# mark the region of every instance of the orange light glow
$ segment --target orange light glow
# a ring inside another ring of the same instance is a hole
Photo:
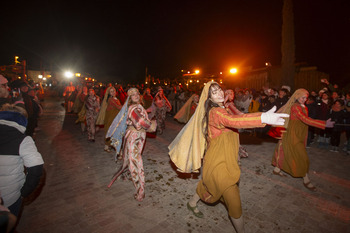
[[[237,73],[237,68],[231,68],[230,71],[230,73],[234,74]]]

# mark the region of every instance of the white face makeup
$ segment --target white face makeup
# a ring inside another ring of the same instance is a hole
[[[308,94],[304,94],[304,95],[300,97],[297,99],[300,104],[304,105],[308,97]]]
[[[134,103],[138,103],[140,100],[140,95],[137,93],[135,93],[131,95],[131,98]]]
[[[224,93],[223,91],[219,86],[215,85],[210,88],[211,95],[211,99],[214,103],[221,104],[224,102]]]

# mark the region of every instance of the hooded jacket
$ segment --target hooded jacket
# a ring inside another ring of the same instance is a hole
[[[0,191],[6,207],[10,206],[18,200],[21,196],[24,197],[28,196],[32,192],[33,192],[40,180],[43,170],[43,164],[44,162],[41,155],[37,150],[36,146],[33,140],[30,136],[26,136],[24,133],[26,129],[27,120],[24,116],[17,112],[1,111],[0,114]]]

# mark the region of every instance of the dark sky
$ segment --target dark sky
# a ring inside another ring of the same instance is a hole
[[[0,66],[12,63],[15,55],[27,60],[30,69],[40,69],[40,64],[48,69],[72,70],[76,72],[88,72],[101,80],[113,79],[136,80],[144,78],[146,65],[150,74],[160,78],[173,77],[182,69],[192,69],[197,68],[209,72],[225,71],[231,66],[244,66],[263,67],[266,61],[279,66],[281,59],[281,51],[282,0],[235,0],[169,1],[165,0],[133,1],[72,1],[15,1],[10,1],[1,7],[0,21],[2,30],[1,41]],[[330,74],[333,82],[345,82],[350,75],[350,35],[349,1],[303,0],[294,0],[295,39],[296,45],[296,62],[306,62],[310,65],[317,66],[319,70]]]

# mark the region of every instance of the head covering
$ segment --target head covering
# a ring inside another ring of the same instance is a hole
[[[286,85],[284,85],[280,88],[283,89],[289,90],[287,91],[290,92],[291,91],[291,87]]]
[[[111,144],[116,150],[116,154],[115,159],[117,159],[117,156],[120,152],[123,140],[123,138],[125,134],[127,126],[126,121],[127,121],[128,109],[128,104],[130,96],[134,94],[139,92],[137,88],[132,88],[127,91],[128,96],[122,108],[114,119],[106,134],[106,138],[111,138]]]
[[[9,111],[0,111],[0,120],[3,120],[15,122],[19,125],[22,127],[20,127],[24,134],[24,132],[28,122],[26,117],[20,113],[19,112]]]
[[[187,123],[190,117],[192,103],[194,99],[195,96],[199,96],[197,94],[193,94],[182,107],[176,114],[174,117],[178,122],[183,123]]]
[[[128,96],[130,96],[137,93],[138,94],[140,94],[138,89],[136,88],[130,88],[127,93]]]
[[[128,96],[122,108],[114,119],[107,132],[106,137],[107,138],[111,138],[111,145],[116,149],[115,160],[117,159],[117,156],[120,152],[123,140],[123,138],[125,134],[127,126],[126,121],[127,121],[128,107],[128,103],[130,96]]]
[[[113,87],[108,87],[106,90],[104,97],[98,117],[95,124],[98,125],[104,125],[104,123],[105,115],[108,104],[107,99],[110,89],[115,88]]]
[[[284,105],[276,112],[279,113],[285,113],[290,115],[291,111],[291,107],[293,106],[297,99],[298,99],[304,95],[307,94],[308,96],[309,92],[305,89],[301,88],[297,90],[296,90],[285,105]],[[284,128],[288,128],[289,120],[291,118],[287,117],[289,118],[285,118]]]
[[[5,84],[9,83],[8,82],[8,80],[2,75],[0,75],[0,85]]]
[[[206,141],[205,136],[202,128],[206,126],[201,123],[205,115],[205,103],[208,98],[209,89],[212,84],[217,82],[209,81],[204,87],[197,107],[195,112],[188,123],[184,126],[180,132],[168,147],[169,151],[169,156],[172,161],[177,167],[179,172],[188,173],[194,172],[198,173],[201,166],[201,160],[204,154]]]

